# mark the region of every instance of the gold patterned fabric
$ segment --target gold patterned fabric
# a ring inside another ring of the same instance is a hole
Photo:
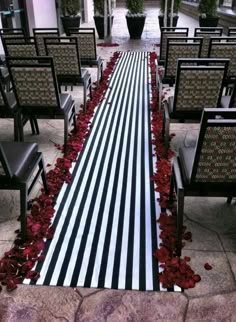
[[[230,59],[227,76],[229,77],[232,76],[236,77],[236,42],[224,43],[219,43],[213,42],[211,45],[210,57],[213,58],[226,58]]]
[[[78,53],[77,52],[75,43],[72,45],[68,43],[52,44],[47,43],[46,45],[48,51],[48,55],[53,57],[56,71],[57,76],[58,75],[79,75],[81,74],[80,69]]]
[[[45,56],[46,54],[44,42],[44,38],[51,38],[60,36],[56,33],[38,32],[36,33],[35,34],[35,39],[38,51],[38,54],[41,56]],[[58,39],[53,40],[52,38],[51,42],[58,42]]]
[[[8,56],[23,57],[28,57],[37,56],[35,45],[34,43],[30,44],[16,44],[18,45],[12,44],[8,44],[7,46],[7,50]]]
[[[96,58],[96,51],[94,38],[94,34],[92,33],[71,33],[72,38],[73,37],[77,37],[78,41],[80,58],[82,60],[95,60]]]
[[[166,58],[167,40],[167,38],[171,37],[171,38],[175,39],[181,37],[187,37],[187,32],[167,32],[163,31],[161,37],[162,37],[160,51],[160,60],[165,60]],[[178,40],[179,39],[175,40],[178,41]]]
[[[220,126],[207,127],[202,148],[200,154],[200,158],[197,171],[196,178],[195,180],[198,182],[224,182],[224,183],[236,181],[236,166],[235,168],[236,160],[236,127],[224,126],[220,127]]]
[[[176,44],[172,42],[170,44],[169,42],[168,55],[166,65],[165,73],[165,77],[176,77],[177,59],[182,58],[198,58],[200,45],[199,43],[192,43]]]
[[[15,83],[16,90],[20,105],[23,106],[29,106],[31,107],[36,106],[49,107],[53,107],[57,106],[57,99],[55,91],[55,87],[51,68],[45,67],[16,67],[12,66],[11,69],[14,83]]]
[[[176,111],[194,111],[201,110],[204,108],[213,108],[217,107],[218,99],[220,94],[222,82],[224,75],[224,69],[220,70],[206,70],[200,69],[198,70],[182,70],[180,76],[178,85],[176,106],[175,107]]]

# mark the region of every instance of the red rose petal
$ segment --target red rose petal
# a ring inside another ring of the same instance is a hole
[[[207,270],[211,270],[212,268],[212,267],[209,263],[205,263],[204,268]]]

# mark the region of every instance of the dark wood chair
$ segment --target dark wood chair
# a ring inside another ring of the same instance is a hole
[[[160,47],[160,52],[158,61],[158,65],[164,65],[166,56],[167,42],[167,38],[170,37],[175,38],[179,38],[188,37],[189,29],[189,28],[170,27],[163,27],[161,28]]]
[[[236,78],[236,37],[213,37],[215,38],[210,38],[208,56],[210,58],[226,58],[230,59],[225,85],[226,87],[230,87],[235,82]]]
[[[58,82],[60,86],[75,85],[82,85],[83,87],[84,110],[86,110],[87,102],[87,91],[89,91],[90,99],[92,99],[92,87],[91,76],[88,70],[81,68],[78,43],[78,37],[57,37],[58,42],[55,42],[55,38],[44,38],[45,47],[47,55],[53,57]]]
[[[163,89],[166,85],[169,86],[173,86],[175,82],[176,73],[177,69],[177,60],[180,58],[199,58],[200,56],[202,44],[203,39],[194,37],[185,37],[179,38],[177,42],[176,39],[172,39],[172,37],[168,37],[166,40],[167,42],[167,46],[166,55],[163,73],[156,73],[157,77],[157,85],[159,92],[159,110],[161,110],[162,102],[162,93]]]
[[[178,59],[177,68],[177,72],[174,96],[170,96],[163,106],[163,135],[165,140],[166,154],[168,153],[169,143],[169,128],[171,119],[176,119],[182,122],[189,120],[200,120],[203,108],[213,108],[221,106],[221,98],[227,73],[229,63],[229,59],[203,59],[205,58],[193,59]]]
[[[39,61],[36,61],[36,57],[6,57],[14,92],[18,106],[22,115],[30,119],[64,119],[64,149],[66,150],[68,135],[68,131],[69,125],[73,122],[74,127],[76,128],[76,123],[75,104],[71,96],[67,93],[61,94],[58,85],[52,57],[37,56]],[[20,127],[23,133],[23,125],[20,123]],[[38,127],[36,129],[37,133],[39,133]]]
[[[208,53],[209,43],[210,37],[221,37],[223,33],[223,28],[221,27],[214,27],[216,28],[208,27],[203,27],[205,28],[199,27],[201,28],[195,28],[194,33],[194,37],[202,37],[203,39],[203,40],[200,58],[206,58],[208,57]]]
[[[27,230],[26,223],[27,219],[26,217],[28,197],[34,186],[39,176],[41,176],[45,192],[48,193],[48,187],[47,187],[45,170],[42,153],[38,151],[38,147],[36,143],[10,142],[0,142],[0,189],[5,190],[20,190],[20,207],[21,229],[21,237],[24,242],[27,238]],[[35,175],[36,169],[37,171]]]
[[[179,156],[173,160],[172,169],[172,174],[169,199],[173,200],[173,192],[176,191],[177,205],[177,238],[176,251],[178,256],[181,256],[183,218],[184,214],[184,198],[187,196],[196,196],[205,197],[203,196],[228,197],[227,202],[230,203],[232,199],[236,194],[236,109],[205,109],[202,116],[199,134],[196,147],[183,147],[179,149]]]
[[[96,48],[96,44],[95,29],[93,28],[71,28],[73,29],[69,29],[69,35],[72,37],[77,37],[78,39],[79,50],[80,60],[82,66],[87,66],[91,67],[96,66],[97,68],[97,85],[99,85],[99,82],[103,75],[103,61],[101,57],[97,55]]]
[[[12,37],[10,38],[3,38],[3,45],[6,56],[29,57],[32,57],[37,56],[37,52],[36,45],[34,37]]]
[[[45,46],[44,43],[44,39],[45,37],[49,37],[51,38],[56,37],[56,38],[60,36],[59,29],[57,28],[33,28],[33,34],[35,39],[38,56],[39,55],[45,56],[46,54]],[[54,40],[57,41],[59,40]]]

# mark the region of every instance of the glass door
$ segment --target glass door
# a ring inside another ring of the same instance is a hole
[[[28,34],[28,25],[27,21],[26,12],[25,0],[0,0],[0,10],[1,16],[2,28],[21,28],[25,29],[26,34]]]

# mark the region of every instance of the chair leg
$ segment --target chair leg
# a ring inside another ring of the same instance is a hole
[[[27,213],[26,215],[27,205],[27,196],[28,198],[27,186],[25,185],[23,185],[20,190],[20,205],[21,219],[21,231],[22,239],[23,243],[25,241],[27,236],[26,235],[26,225],[27,219],[26,220]]]
[[[66,153],[67,148],[68,132],[68,128],[69,118],[68,120],[69,116],[67,115],[65,115],[64,118],[64,153]]]
[[[18,119],[18,115],[16,114],[14,114],[14,141],[18,141],[20,140],[19,133]]]
[[[88,84],[84,83],[83,93],[84,91],[83,95],[84,93],[84,105],[83,110],[86,111],[87,107],[87,96],[86,98],[87,90],[87,85]]]
[[[32,133],[34,136],[36,133],[33,119],[30,117],[30,120],[29,118]]]
[[[174,197],[174,175],[172,170],[171,180],[170,184],[169,197],[169,201],[173,201]]]
[[[232,200],[232,197],[228,197],[227,200],[227,204],[231,204]]]
[[[48,196],[49,192],[49,189],[47,183],[46,177],[46,173],[43,159],[41,159],[39,163],[39,167],[41,171],[42,169],[41,176],[45,192]]]
[[[165,152],[166,158],[168,157],[169,143],[170,138],[169,137],[169,132],[170,124],[169,119],[168,119],[164,117],[163,119],[164,125],[163,123],[164,134],[165,148]]]
[[[92,83],[91,78],[90,76],[89,83],[89,89],[90,99],[91,101],[93,97],[92,94]]]
[[[177,192],[177,237],[176,250],[177,256],[181,257],[182,243],[182,235],[183,223],[184,205],[184,189],[179,189],[178,187]]]
[[[73,125],[75,130],[77,130],[77,123],[76,118],[75,105],[72,110],[73,114]]]
[[[23,125],[23,121],[22,116],[19,112],[18,119],[18,130],[19,140],[22,142],[24,142],[24,136]]]
[[[40,133],[38,123],[36,118],[34,117],[33,116],[33,121],[35,130],[37,135],[41,134]]]

